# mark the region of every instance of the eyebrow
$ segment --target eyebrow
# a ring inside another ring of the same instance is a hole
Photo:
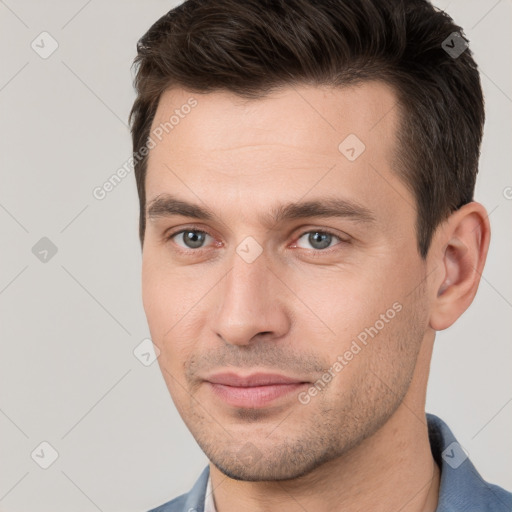
[[[269,213],[263,214],[260,218],[262,224],[269,226],[291,220],[310,218],[346,218],[353,221],[370,224],[376,222],[374,215],[368,208],[354,201],[340,198],[327,197],[321,199],[283,204],[279,204],[271,208]],[[178,215],[199,220],[212,220],[217,218],[214,212],[206,207],[187,202],[169,194],[161,194],[149,202],[146,209],[148,218],[153,219]]]

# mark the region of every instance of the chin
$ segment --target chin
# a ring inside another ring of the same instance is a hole
[[[334,458],[333,456],[326,453],[323,456],[315,458],[310,453],[308,459],[295,456],[291,457],[282,457],[278,460],[269,460],[262,457],[251,465],[245,464],[237,458],[235,459],[219,461],[209,459],[216,468],[229,478],[240,481],[281,481],[294,480],[307,475]]]

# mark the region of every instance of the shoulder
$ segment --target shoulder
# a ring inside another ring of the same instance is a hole
[[[184,508],[187,499],[190,493],[185,493],[164,504],[152,509],[148,512],[189,512]]]
[[[203,512],[206,492],[206,488],[209,476],[209,466],[206,466],[190,491],[175,498],[153,509],[147,512]]]
[[[441,477],[437,512],[448,512],[464,510],[477,510],[481,512],[510,512],[512,508],[512,493],[498,486],[484,480],[468,457],[462,446],[457,441],[454,435],[446,423],[436,416],[431,414],[427,414],[427,420],[432,454],[441,471]]]

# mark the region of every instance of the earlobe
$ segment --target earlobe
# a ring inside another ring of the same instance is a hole
[[[481,204],[472,202],[453,213],[443,226],[437,242],[439,248],[437,262],[433,263],[441,269],[438,283],[433,285],[437,288],[431,313],[430,326],[435,330],[443,330],[450,326],[459,318],[472,302],[478,288],[488,249],[490,237],[490,228],[487,213]]]

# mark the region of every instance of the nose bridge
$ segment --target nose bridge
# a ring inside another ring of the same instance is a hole
[[[229,275],[226,285],[227,289],[226,291],[242,300],[252,300],[256,306],[260,294],[265,294],[272,285],[270,278],[267,258],[262,254],[253,261],[247,260],[242,256],[237,253],[232,257],[232,269]],[[242,244],[237,248],[241,251],[243,248]]]
[[[265,254],[261,253],[254,259],[246,258],[246,247],[243,242],[232,256],[230,269],[218,290],[216,314],[214,321],[214,330],[227,341],[234,344],[248,344],[253,337],[259,333],[270,333],[274,336],[281,336],[289,326],[288,319],[285,309],[279,299],[281,295],[278,281],[268,267],[269,262]],[[254,249],[249,246],[249,252]]]

